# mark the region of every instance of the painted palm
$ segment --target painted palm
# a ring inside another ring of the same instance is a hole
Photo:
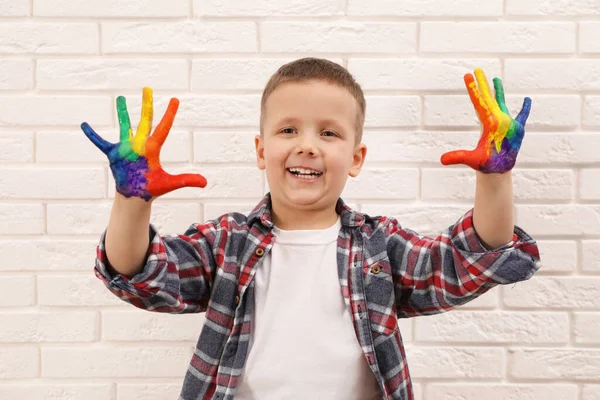
[[[164,171],[160,163],[160,151],[172,126],[179,104],[179,100],[172,98],[162,119],[153,134],[149,136],[152,127],[153,111],[152,89],[147,87],[143,89],[142,111],[141,118],[135,136],[133,135],[125,99],[122,95],[117,98],[116,102],[120,131],[120,141],[116,143],[111,143],[103,139],[85,121],[81,126],[84,133],[109,159],[110,165],[116,184],[116,191],[126,197],[140,197],[147,201],[179,188],[190,186],[204,188],[207,183],[205,178],[199,174],[189,174],[171,175]]]
[[[460,164],[465,164],[476,170],[486,173],[503,173],[511,170],[515,164],[525,132],[525,125],[531,109],[531,99],[526,96],[521,110],[515,119],[511,118],[506,105],[503,86],[500,78],[494,78],[495,98],[491,93],[486,76],[481,69],[475,69],[475,78],[470,74],[466,74],[464,80],[472,103],[483,126],[482,134],[477,147],[473,150],[460,150],[448,152],[442,155],[441,160],[443,165]]]

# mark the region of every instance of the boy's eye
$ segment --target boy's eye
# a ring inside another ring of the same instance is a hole
[[[281,131],[283,133],[294,133],[294,129],[292,128],[286,128]]]
[[[326,136],[331,136],[335,137],[336,135],[336,133],[331,131],[324,131],[322,134]]]

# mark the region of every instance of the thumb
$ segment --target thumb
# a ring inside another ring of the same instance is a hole
[[[481,160],[479,156],[478,152],[465,150],[457,150],[453,151],[447,152],[442,155],[440,160],[443,165],[447,165],[464,164],[474,169],[478,170],[480,165]]]
[[[160,196],[169,192],[185,187],[196,187],[203,188],[207,185],[207,181],[205,177],[199,174],[187,174],[171,175],[161,170],[160,177],[161,178],[155,179],[150,178],[148,184],[148,191],[154,196]]]

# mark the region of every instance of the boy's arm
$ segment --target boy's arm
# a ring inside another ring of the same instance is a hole
[[[513,239],[514,229],[513,193],[512,171],[500,174],[486,174],[476,171],[476,189],[475,202],[473,214],[473,223],[477,234],[483,245],[488,249],[492,249],[500,247],[508,243]]]
[[[151,203],[139,198],[133,197],[128,199],[116,192],[111,212],[105,239],[106,265],[108,272],[112,275],[120,274],[126,277],[131,278],[142,271],[148,254],[149,242],[149,231],[151,212]]]

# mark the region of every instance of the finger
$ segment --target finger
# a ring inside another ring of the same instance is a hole
[[[479,91],[475,82],[472,74],[465,74],[464,79],[465,84],[471,101],[477,113],[479,120],[482,122],[486,121],[490,113],[490,110]]]
[[[479,169],[480,161],[478,155],[475,151],[460,150],[456,150],[445,153],[441,156],[441,164],[446,165],[464,164],[474,169]]]
[[[492,97],[491,92],[486,75],[481,68],[476,68],[474,72],[479,90],[485,102],[492,112],[497,106],[495,99]]]
[[[524,128],[530,113],[532,101],[529,97],[525,97],[524,102],[522,108],[520,112],[515,119],[516,119],[517,123],[518,121]]]
[[[146,86],[143,90],[141,115],[139,124],[137,128],[135,136],[133,139],[133,150],[140,155],[145,155],[145,143],[151,129],[153,114],[153,104],[152,89]]]
[[[120,128],[120,141],[125,141],[132,138],[132,134],[131,125],[126,103],[126,99],[122,96],[118,96],[116,100],[116,104],[119,124]]]
[[[152,179],[152,175],[147,176],[149,179],[147,189],[154,196],[160,196],[169,192],[185,187],[196,187],[203,188],[207,185],[207,181],[205,177],[199,174],[189,174],[171,175],[163,171],[160,179]]]
[[[179,105],[179,100],[176,98],[172,98],[170,101],[166,111],[152,136],[158,143],[159,147],[163,145],[172,127]]]
[[[85,122],[81,124],[81,128],[90,141],[105,154],[109,153],[113,146],[113,144],[105,140],[96,133],[91,127],[88,123]]]
[[[505,98],[505,94],[502,81],[501,79],[497,77],[493,79],[496,100],[502,112],[508,115],[509,115],[509,112],[507,108]]]

